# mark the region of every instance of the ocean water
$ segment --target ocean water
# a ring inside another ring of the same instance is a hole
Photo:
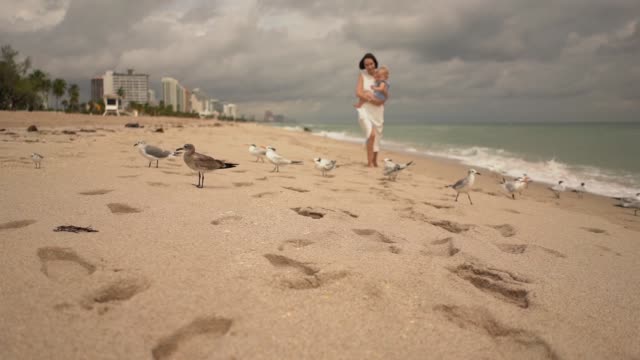
[[[524,172],[535,181],[551,184],[563,179],[568,187],[577,187],[584,181],[588,190],[593,193],[608,196],[625,196],[640,192],[640,123],[547,123],[507,124],[501,123],[481,124],[397,124],[387,121],[385,125],[382,149],[409,152],[417,155],[432,156],[456,160],[466,165],[485,168],[509,176],[521,176]],[[306,124],[298,126],[284,126],[289,130],[302,132],[302,126],[310,127],[315,135],[349,142],[364,143],[364,136],[355,121],[343,124]]]

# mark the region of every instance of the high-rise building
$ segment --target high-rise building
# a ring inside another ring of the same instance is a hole
[[[96,77],[92,79],[91,80],[91,100],[96,101],[102,100],[104,96],[104,82],[102,77]]]
[[[229,103],[228,104],[224,104],[223,110],[223,114],[228,117],[230,117],[234,119],[237,118],[237,107],[235,104]]]
[[[191,101],[191,110],[197,113],[202,116],[208,116],[213,114],[213,108],[211,100],[206,93],[198,88],[192,90],[190,99]]]
[[[184,87],[175,79],[168,77],[163,77],[161,81],[162,81],[163,93],[163,99],[165,106],[172,106],[173,111],[182,112],[189,112],[188,106],[189,102],[187,96],[191,96],[190,95],[189,91]]]
[[[122,102],[124,108],[128,103],[134,101],[143,104],[149,102],[149,87],[148,74],[135,74],[133,69],[129,69],[126,73],[117,73],[110,70],[100,77],[92,79],[92,99],[95,100],[101,99],[104,95],[112,95],[117,94],[119,89],[122,88],[124,95]]]
[[[153,89],[149,89],[148,92],[148,101],[149,105],[155,106],[157,104],[156,95],[155,97],[155,92]]]
[[[164,77],[161,79],[162,85],[162,98],[165,106],[171,106],[175,112],[177,108],[177,87],[179,86],[178,81],[172,78],[168,77]]]

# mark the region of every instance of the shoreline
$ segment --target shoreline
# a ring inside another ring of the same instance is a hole
[[[439,159],[452,160],[472,167],[477,166],[492,169],[506,177],[517,177],[527,173],[534,177],[534,181],[552,186],[556,184],[558,180],[563,180],[570,186],[578,186],[582,182],[586,182],[590,193],[607,197],[625,197],[640,192],[640,173],[619,168],[614,169],[593,165],[556,161],[554,157],[540,157],[514,153],[508,150],[480,145],[446,145],[441,144],[433,148],[413,142],[394,139],[390,140],[387,136],[383,141],[383,147],[392,151],[411,154],[415,153],[420,156]],[[321,124],[309,125],[315,134],[332,138],[338,140],[358,144],[364,141],[358,129],[346,128],[335,129],[329,123],[327,129]],[[301,131],[301,126],[284,126],[285,129],[292,131]],[[399,130],[404,126],[417,126],[414,124],[397,124]],[[475,124],[465,124],[472,128]],[[399,137],[397,128],[394,134]]]

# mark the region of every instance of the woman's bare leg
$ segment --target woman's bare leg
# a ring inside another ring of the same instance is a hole
[[[372,132],[370,136],[367,141],[367,153],[368,167],[374,167],[378,165],[375,162],[375,157],[378,153],[374,153],[373,148],[375,140],[375,134],[372,130]]]
[[[373,152],[373,165],[374,167],[378,167],[377,159],[378,153],[379,152]]]

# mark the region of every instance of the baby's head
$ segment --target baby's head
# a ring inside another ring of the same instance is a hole
[[[389,68],[385,65],[381,65],[376,71],[376,72],[375,76],[376,80],[387,80],[389,77]]]

